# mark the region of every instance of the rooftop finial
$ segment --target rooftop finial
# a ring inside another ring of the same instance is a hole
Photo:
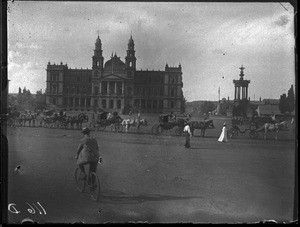
[[[240,80],[243,80],[244,72],[242,71],[246,68],[242,66],[244,65],[242,65],[239,69],[241,70],[240,75]]]

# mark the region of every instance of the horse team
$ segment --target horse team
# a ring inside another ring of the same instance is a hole
[[[83,113],[73,116],[68,116],[64,113],[60,112],[61,113],[56,113],[53,111],[49,111],[45,110],[45,111],[34,112],[28,111],[12,111],[8,113],[7,118],[7,122],[8,126],[13,127],[21,126],[38,127],[56,128],[73,129],[78,129],[82,128],[82,124],[88,122],[88,116]]]
[[[54,128],[71,129],[81,129],[83,123],[89,122],[89,117],[83,113],[71,116],[67,116],[66,113],[61,111],[57,113],[52,110],[46,110],[37,112],[23,111],[18,111],[9,111],[6,117],[7,125],[13,127],[19,126],[40,127]],[[169,115],[160,115],[157,123],[152,126],[152,133],[157,135],[164,131],[167,132],[174,128],[177,135],[183,135],[183,129],[188,120],[192,135],[194,135],[195,130],[200,130],[200,136],[204,138],[206,129],[215,129],[214,124],[212,119],[206,119],[203,121],[189,121],[189,116],[186,118],[177,118],[176,115],[171,114]],[[130,128],[135,128],[136,132],[140,132],[140,128],[143,126],[148,126],[148,121],[145,119],[140,119],[139,114],[137,119],[135,118],[122,119],[117,112],[112,113],[106,112],[97,113],[97,117],[91,120],[90,127],[95,130],[105,130],[106,127],[111,127],[111,130],[118,132],[128,132]],[[275,140],[277,140],[279,131],[288,129],[287,121],[269,123],[271,122],[263,122],[263,124],[258,121],[264,119],[256,119],[255,123],[257,124],[255,130],[251,130],[251,135],[256,134],[251,138],[257,138],[259,132],[263,132],[265,140],[268,132],[275,132]],[[237,120],[241,124],[241,119],[237,119],[233,118],[232,121]]]

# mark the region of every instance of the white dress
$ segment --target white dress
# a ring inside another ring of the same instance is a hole
[[[221,134],[218,140],[220,142],[228,142],[227,135],[227,130],[226,126],[223,126]]]

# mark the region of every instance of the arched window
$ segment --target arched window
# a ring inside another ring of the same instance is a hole
[[[128,94],[129,95],[133,94],[132,93],[132,88],[130,87],[127,88]]]
[[[171,97],[174,97],[175,95],[175,89],[173,88],[171,88]]]
[[[114,100],[110,100],[109,104],[109,108],[112,109],[114,108]]]
[[[96,66],[99,67],[100,66],[100,62],[98,61],[96,61]]]
[[[94,93],[97,94],[99,93],[99,88],[100,87],[96,86],[94,88]]]
[[[174,101],[171,101],[170,104],[170,108],[174,108]]]
[[[117,103],[117,109],[121,109],[121,100],[118,100]]]
[[[106,109],[106,100],[104,98],[102,101],[102,108]]]

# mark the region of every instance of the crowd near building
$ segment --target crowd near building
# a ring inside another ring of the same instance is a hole
[[[116,111],[120,112],[139,111],[143,113],[171,113],[169,112],[179,113],[184,112],[184,100],[182,88],[183,87],[182,76],[182,69],[180,64],[176,67],[169,67],[167,63],[164,71],[156,70],[137,70],[136,65],[137,59],[135,55],[134,41],[131,35],[128,44],[127,52],[124,63],[116,53],[112,54],[109,60],[104,63],[104,60],[101,40],[99,36],[96,40],[94,54],[92,57],[92,69],[73,69],[62,63],[58,64],[52,64],[48,61],[47,70],[46,103],[55,107],[73,111],[97,111],[101,110],[108,111]]]

